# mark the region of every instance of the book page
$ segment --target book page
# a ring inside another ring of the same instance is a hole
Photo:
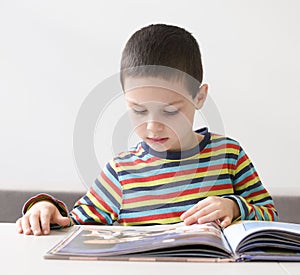
[[[272,231],[276,230],[280,232],[287,233],[295,234],[300,236],[300,224],[284,223],[279,222],[263,221],[241,221],[231,225],[223,230],[224,234],[228,241],[233,251],[237,252],[237,249],[240,244],[245,238],[251,234],[255,233]]]
[[[221,254],[224,258],[232,256],[232,252],[225,239],[220,228],[216,223],[198,224],[186,226],[182,223],[181,224],[145,226],[79,226],[79,229],[72,235],[48,252],[54,255],[107,256],[115,256],[136,253],[142,253],[146,252],[152,255],[166,255],[170,256],[174,253],[178,255],[182,252],[182,256],[186,255],[195,256],[199,253],[204,253],[200,255],[213,255],[216,257]]]
[[[244,226],[243,222],[237,222],[224,229],[223,228],[223,233],[227,240],[231,248],[234,253],[236,252],[236,249],[242,239],[247,236],[247,232]]]

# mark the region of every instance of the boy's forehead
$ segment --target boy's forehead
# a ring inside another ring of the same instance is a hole
[[[183,81],[177,80],[169,80],[157,77],[126,77],[124,81],[124,91],[125,93],[129,93],[131,91],[140,90],[152,88],[154,90],[173,92],[175,96],[176,95],[180,95],[185,97],[189,97],[189,93],[186,87],[186,85],[184,85]]]

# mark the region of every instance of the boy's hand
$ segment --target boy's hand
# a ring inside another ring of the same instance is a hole
[[[214,221],[218,221],[220,225],[224,228],[231,224],[232,220],[240,216],[240,211],[238,206],[236,202],[230,199],[214,196],[212,196],[200,201],[195,205],[181,215],[180,217],[187,226],[194,223],[198,223],[200,224]]]
[[[57,224],[63,226],[67,226],[70,222],[70,217],[63,217],[60,213],[56,206],[52,203],[48,201],[41,201],[36,203],[28,210],[24,216],[20,218],[16,221],[18,233],[23,233],[27,235],[33,234],[36,235],[40,235],[44,234],[46,235],[50,233],[50,224]]]

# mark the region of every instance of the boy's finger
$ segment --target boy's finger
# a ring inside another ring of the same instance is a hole
[[[40,235],[41,233],[40,218],[40,214],[38,213],[32,213],[30,216],[29,220],[30,222],[31,229],[34,235]]]
[[[215,221],[221,218],[221,212],[220,210],[216,210],[204,216],[201,217],[196,221],[201,224]]]
[[[207,209],[210,207],[205,207],[200,210],[198,210],[190,215],[184,218],[183,220],[185,224],[186,225],[190,225],[196,223],[198,223],[198,219],[201,218],[201,217],[206,215],[212,211],[214,210],[212,210]]]
[[[23,233],[22,225],[21,220],[23,218],[19,218],[16,222],[16,229],[19,234]]]
[[[25,215],[21,220],[21,223],[23,231],[24,234],[29,235],[32,233],[29,222],[29,220],[28,216]]]
[[[221,227],[225,228],[226,227],[230,225],[231,223],[231,219],[227,216],[222,220],[221,225]]]
[[[47,211],[45,211],[41,213],[40,219],[41,229],[44,235],[45,234],[49,234],[50,230],[50,222],[51,216],[49,212]]]
[[[203,208],[208,205],[207,201],[205,199],[201,201],[200,201],[196,204],[186,211],[180,216],[181,220],[184,220],[193,215],[197,212],[201,210]]]
[[[183,219],[184,224],[186,225],[190,225],[198,222],[196,221],[198,220],[196,216],[195,215],[191,215],[191,216],[186,217],[188,218]]]

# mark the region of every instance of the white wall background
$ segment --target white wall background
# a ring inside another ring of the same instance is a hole
[[[152,23],[167,23],[181,26],[192,32],[199,42],[202,51],[205,74],[204,78],[210,87],[210,93],[221,114],[227,135],[240,141],[256,167],[266,187],[270,189],[295,187],[299,189],[300,175],[298,170],[300,111],[299,105],[300,79],[300,32],[299,1],[262,0],[242,1],[238,0],[202,1],[153,0],[149,1],[84,1],[74,0],[24,1],[0,0],[0,188],[51,190],[85,190],[77,173],[73,157],[72,138],[75,119],[82,102],[92,89],[104,79],[118,72],[122,49],[130,35],[139,28]],[[97,154],[106,159],[111,152],[109,145],[96,144]],[[119,100],[120,109],[123,102]]]

